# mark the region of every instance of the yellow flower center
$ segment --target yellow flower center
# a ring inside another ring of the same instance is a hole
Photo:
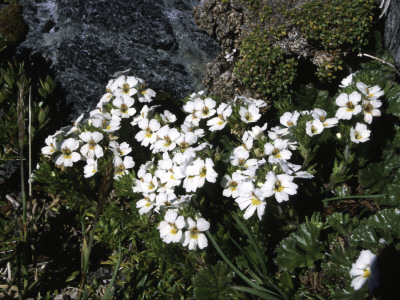
[[[127,83],[123,84],[122,88],[122,92],[125,94],[128,94],[130,90],[130,88],[129,84],[125,84]]]
[[[190,230],[190,237],[193,239],[198,239],[199,232],[197,228],[194,228]]]
[[[354,110],[354,104],[351,102],[347,102],[346,107],[347,107],[347,111],[351,111]]]
[[[281,158],[280,150],[278,148],[274,148],[274,149],[272,153],[275,158]]]
[[[275,183],[274,188],[273,190],[277,192],[281,192],[284,188],[285,187],[281,186],[281,183],[278,179]]]
[[[261,204],[261,201],[257,198],[251,198],[251,202],[253,206],[257,206]]]

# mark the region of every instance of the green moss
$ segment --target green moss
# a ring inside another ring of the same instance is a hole
[[[334,71],[342,69],[342,61],[341,57],[343,53],[359,51],[369,42],[369,37],[372,24],[373,16],[376,5],[374,0],[352,0],[348,1],[336,0],[329,1],[319,0],[313,0],[299,7],[299,9],[292,11],[291,15],[295,26],[297,26],[309,42],[317,48],[323,50],[315,58],[314,62],[318,67],[316,74],[322,79],[329,79],[334,78]]]
[[[279,99],[286,99],[291,93],[291,84],[295,78],[297,61],[292,57],[288,57],[280,47],[273,44],[269,38],[270,34],[265,31],[255,30],[243,41],[240,48],[242,57],[236,64],[234,71],[240,80],[248,87],[265,97],[271,97]],[[275,37],[286,34],[284,30],[275,30]]]
[[[27,31],[27,27],[25,23],[21,14],[21,10],[17,2],[13,2],[3,8],[0,12],[0,31],[2,38],[5,42],[8,47],[13,47],[19,44],[24,38]]]

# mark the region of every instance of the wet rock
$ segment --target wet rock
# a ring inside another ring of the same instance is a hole
[[[33,54],[40,54],[50,63],[58,82],[65,91],[67,104],[74,106],[72,119],[82,112],[88,112],[98,101],[103,93],[108,80],[117,75],[121,71],[140,77],[146,80],[151,88],[179,97],[184,97],[189,93],[201,88],[206,63],[213,60],[219,52],[219,45],[204,32],[197,28],[192,17],[192,8],[200,2],[196,0],[152,0],[132,1],[112,0],[20,0],[24,18],[30,28],[25,41],[20,45],[20,49],[31,49]]]

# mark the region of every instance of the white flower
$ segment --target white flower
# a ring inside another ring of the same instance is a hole
[[[188,218],[187,221],[188,228],[189,230],[185,232],[185,238],[183,243],[183,247],[188,245],[189,250],[194,250],[198,247],[197,246],[201,249],[202,249],[208,246],[208,243],[206,238],[204,234],[200,232],[207,231],[210,227],[210,223],[204,219],[200,217],[197,221],[197,222],[190,218]]]
[[[341,88],[343,88],[349,86],[351,83],[352,85],[353,76],[354,74],[352,73],[349,75],[340,82],[342,83],[338,86]]]
[[[251,123],[256,122],[260,119],[261,115],[259,112],[259,108],[256,105],[252,104],[253,105],[249,105],[248,108],[241,106],[239,112],[242,121],[246,123]]]
[[[239,195],[238,187],[239,183],[243,181],[246,178],[238,171],[237,171],[232,174],[232,176],[226,175],[225,174],[221,181],[221,185],[224,189],[222,194],[226,197],[230,197],[237,198]]]
[[[176,146],[176,142],[180,136],[181,135],[179,132],[176,128],[171,128],[167,125],[165,125],[158,130],[156,134],[157,134],[158,139],[154,144],[154,149],[158,151],[172,151]]]
[[[227,119],[232,113],[232,106],[225,103],[221,103],[219,107],[217,109],[217,117],[211,118],[213,119],[208,120],[207,125],[208,126],[210,126],[209,130],[211,131],[222,130],[225,126],[227,123]]]
[[[248,131],[248,133],[254,140],[258,140],[259,138],[263,137],[265,132],[267,128],[267,123],[265,123],[262,127],[256,126],[252,127],[250,131]]]
[[[280,118],[280,123],[284,126],[289,128],[297,125],[297,121],[300,115],[300,113],[296,111],[292,112],[294,113],[289,112],[285,112]]]
[[[84,177],[87,178],[93,176],[97,171],[97,160],[95,160],[91,158],[90,157],[87,161],[87,165],[84,168]]]
[[[261,188],[263,192],[265,197],[269,197],[270,196],[275,195],[276,200],[280,203],[280,202],[289,200],[289,195],[295,195],[297,192],[298,185],[292,182],[294,177],[289,175],[283,174],[276,175],[274,172],[271,171],[266,174],[266,181]]]
[[[157,178],[150,173],[146,173],[146,174],[139,179],[141,179],[140,186],[142,193],[152,193],[156,191],[159,185]]]
[[[137,91],[136,87],[138,83],[138,79],[132,76],[131,77],[127,77],[123,75],[122,75],[113,82],[110,87],[110,90],[113,91],[114,95],[125,99],[130,98],[135,95]]]
[[[218,175],[213,168],[214,164],[210,158],[206,158],[206,160],[201,160],[203,159],[198,158],[189,165],[186,170],[186,177],[184,181],[183,186],[187,192],[194,192],[196,189],[204,186],[206,180],[209,182],[215,182]]]
[[[323,123],[318,119],[314,119],[314,120],[306,122],[306,131],[307,135],[312,136],[319,134],[323,131],[324,127]]]
[[[352,286],[355,290],[359,290],[368,280],[368,286],[371,293],[379,284],[378,278],[377,259],[376,255],[369,250],[362,250],[356,262],[357,263],[352,264],[352,268],[350,271],[350,276],[354,277],[351,283],[351,288]]]
[[[376,85],[372,87],[368,86],[365,84],[361,82],[357,82],[356,85],[358,89],[362,94],[366,96],[368,100],[377,100],[378,98],[384,94],[384,93],[378,85]]]
[[[84,114],[81,114],[73,123],[73,125],[68,127],[69,130],[66,132],[65,136],[67,136],[74,132],[78,131],[80,126],[80,122],[81,122],[84,116]]]
[[[350,129],[350,133],[351,141],[353,141],[355,143],[362,143],[368,141],[370,136],[371,131],[367,129],[367,127],[366,125],[361,123],[357,123],[355,127]]]
[[[120,177],[125,174],[128,174],[128,169],[129,169],[133,168],[135,164],[132,157],[130,156],[125,156],[123,160],[120,156],[114,156],[114,170],[115,168],[114,175],[114,179],[118,179]]]
[[[183,152],[189,148],[189,147],[197,142],[198,136],[193,132],[189,131],[185,133],[182,133],[180,136],[176,141],[176,142],[179,146],[182,152]]]
[[[272,130],[268,131],[268,136],[271,140],[280,139],[284,136],[288,134],[289,134],[289,132],[288,128],[281,128],[280,126],[276,126],[272,128],[270,129]]]
[[[112,114],[122,118],[128,118],[132,116],[136,113],[136,109],[131,106],[135,103],[133,98],[120,98],[118,97],[113,100],[113,104],[116,108],[112,110]]]
[[[175,243],[180,242],[182,237],[182,230],[185,226],[185,221],[183,216],[178,216],[177,212],[172,210],[168,210],[165,215],[164,217],[164,221],[161,221],[158,227],[160,231],[160,237],[164,242],[168,244],[172,242]]]
[[[210,98],[206,98],[203,100],[200,99],[195,101],[195,114],[198,118],[203,119],[208,118],[212,116],[216,113],[215,107],[216,105],[216,101]]]
[[[47,155],[52,155],[56,150],[57,152],[58,144],[55,137],[51,135],[45,139],[46,146],[41,149],[42,154]]]
[[[111,115],[110,113],[106,113],[102,114],[99,113],[92,116],[91,121],[91,123],[94,127],[103,129],[106,132],[114,132],[120,129],[120,124],[121,118],[115,115]]]
[[[147,120],[149,119],[145,118],[140,121],[139,121],[138,125],[142,130],[138,132],[135,136],[136,140],[140,142],[142,146],[146,146],[146,147],[150,144],[154,144],[157,138],[156,132],[160,129],[161,126],[159,122],[155,119]]]
[[[139,208],[139,214],[143,214],[147,213],[154,207],[155,203],[155,194],[151,194],[149,195],[144,195],[144,198],[140,200],[136,203],[136,208]]]
[[[268,162],[272,163],[276,163],[280,161],[281,160],[289,160],[292,154],[289,150],[287,150],[288,145],[287,140],[277,139],[273,141],[273,145],[270,143],[266,143],[264,147],[264,154],[269,155]]]
[[[81,157],[79,153],[78,152],[74,152],[79,146],[79,141],[74,139],[75,138],[67,138],[69,139],[63,141],[60,146],[61,150],[62,153],[56,158],[55,163],[57,165],[63,165],[66,167],[70,167],[74,164],[72,163],[79,161]]]
[[[86,132],[82,132],[79,136],[82,141],[86,143],[81,147],[80,151],[82,155],[88,158],[99,158],[103,156],[104,155],[102,147],[97,144],[103,139],[103,135],[99,132],[92,132],[84,131]]]
[[[345,93],[340,94],[336,100],[336,104],[341,107],[337,110],[336,115],[337,118],[340,119],[350,120],[351,119],[353,115],[356,115],[362,111],[361,105],[357,104],[361,101],[361,96],[362,95],[355,91],[349,95]]]
[[[246,147],[242,146],[239,146],[234,149],[233,153],[230,157],[230,161],[233,166],[239,166],[243,165],[250,155],[249,151]]]
[[[257,215],[260,221],[265,211],[266,203],[264,200],[263,192],[259,189],[254,188],[252,183],[248,183],[248,186],[246,187],[244,192],[241,192],[239,197],[234,201],[238,203],[241,210],[246,210],[244,214],[244,219],[249,219],[253,215],[255,211],[257,211]]]
[[[145,89],[147,90],[143,90],[139,93],[138,94],[138,100],[143,103],[145,102],[150,103],[148,102],[152,102],[152,98],[155,97],[156,94],[154,90],[150,89]]]
[[[163,114],[160,114],[162,121],[166,123],[174,123],[178,120],[177,119],[176,115],[167,110],[166,111],[165,109]]]
[[[364,100],[363,103],[364,120],[367,124],[371,124],[372,122],[373,117],[376,117],[381,116],[381,112],[377,109],[382,105],[381,101],[373,99],[371,100]]]
[[[194,125],[195,126],[199,126],[199,122],[200,120],[196,113],[196,102],[200,102],[200,104],[203,100],[199,98],[198,98],[194,101],[189,101],[183,106],[183,110],[188,113],[189,113],[185,120],[187,122]]]
[[[317,108],[315,108],[311,113],[312,117],[315,119],[316,119],[320,120],[325,128],[329,128],[333,127],[338,124],[338,119],[336,118],[326,118],[327,114],[324,110]]]
[[[124,142],[120,144],[118,142],[114,141],[110,141],[109,146],[113,153],[118,156],[124,156],[128,154],[132,151],[132,149],[128,143]]]

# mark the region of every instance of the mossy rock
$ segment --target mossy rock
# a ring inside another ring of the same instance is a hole
[[[1,39],[4,39],[7,47],[14,47],[18,45],[24,38],[27,32],[27,26],[24,21],[21,13],[21,9],[17,2],[12,2],[0,10],[0,34],[2,35]]]

